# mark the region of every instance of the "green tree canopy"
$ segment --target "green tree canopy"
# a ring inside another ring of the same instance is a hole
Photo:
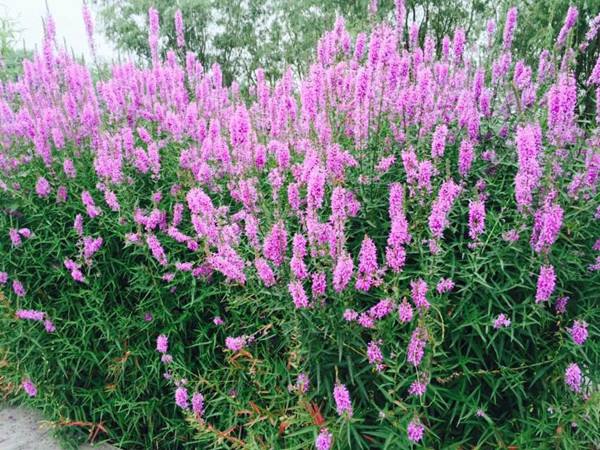
[[[0,17],[0,80],[15,79],[22,71],[22,60],[31,55],[29,52],[23,48],[18,48],[18,32],[15,22],[8,17]]]
[[[152,6],[159,11],[162,49],[177,48],[174,15],[177,9],[181,9],[184,19],[186,50],[193,51],[206,68],[217,62],[221,65],[226,84],[236,80],[243,85],[252,82],[256,68],[263,67],[269,79],[276,79],[289,65],[297,74],[305,72],[313,57],[315,44],[324,31],[332,27],[337,15],[344,15],[348,29],[355,33],[365,30],[373,19],[368,12],[370,0],[98,0],[105,33],[119,48],[145,59],[149,58],[147,10]],[[452,36],[456,26],[461,24],[470,40],[484,33],[487,19],[492,18],[497,22],[496,38],[501,40],[505,14],[509,7],[516,6],[519,12],[519,28],[513,44],[515,56],[526,58],[528,64],[537,64],[536,59],[543,48],[552,48],[554,39],[563,24],[566,12],[571,3],[579,8],[579,21],[572,36],[580,42],[587,31],[588,24],[599,11],[597,0],[501,0],[497,2],[482,0],[406,0],[406,23],[419,22],[419,39],[421,44],[427,34],[433,38],[439,52],[444,36]],[[598,43],[593,42],[594,48],[577,58],[578,81],[582,82],[586,74],[590,73],[598,53]],[[394,21],[395,0],[379,0],[376,15]],[[180,48],[181,57],[186,51]],[[408,31],[406,26],[404,40]]]
[[[257,67],[264,67],[268,78],[278,77],[289,65],[296,72],[303,72],[311,60],[315,45],[324,30],[332,27],[337,15],[343,15],[346,19],[348,29],[354,32],[364,30],[372,19],[368,13],[369,0],[179,0],[174,2],[169,0],[99,0],[101,16],[107,36],[116,43],[117,47],[143,58],[149,58],[147,12],[151,6],[157,9],[160,15],[162,48],[176,48],[176,33],[173,19],[176,10],[180,9],[183,14],[187,48],[195,53],[207,68],[216,62],[222,66],[225,82],[230,83],[234,78],[244,84],[251,81]],[[455,26],[463,21],[464,17],[469,17],[468,33],[480,31],[485,18],[494,12],[485,0],[429,0],[423,1],[407,0],[407,19],[421,20],[420,35],[421,41],[429,32],[439,44],[444,35],[452,33]],[[377,16],[393,18],[394,0],[380,0]]]

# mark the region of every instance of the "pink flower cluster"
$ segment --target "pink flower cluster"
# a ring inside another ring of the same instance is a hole
[[[32,321],[43,322],[44,328],[47,333],[52,333],[56,331],[56,328],[53,322],[50,320],[45,312],[33,310],[17,310],[15,314],[16,318],[22,320],[28,320]]]
[[[469,264],[491,248],[512,251],[523,244],[519,236],[528,236],[538,274],[528,293],[531,309],[550,301],[567,284],[555,248],[569,244],[574,227],[570,222],[584,201],[596,200],[600,173],[597,127],[584,134],[577,110],[578,90],[568,44],[580,14],[570,6],[554,47],[565,55],[559,62],[549,50],[541,53],[537,71],[511,53],[519,14],[516,8],[508,9],[499,52],[489,51],[490,65],[480,65],[462,27],[438,42],[413,23],[403,30],[408,19],[404,0],[395,0],[394,23],[374,23],[372,33],[353,36],[342,18],[320,39],[312,66],[297,80],[290,69],[271,83],[260,68],[244,102],[237,82],[227,87],[219,65],[208,68],[190,51],[179,61],[186,47],[184,17],[177,9],[173,18],[177,50],[161,48],[159,11],[148,9],[148,41],[152,64],[141,68],[130,62],[115,64],[110,74],[97,82],[90,69],[53,45],[54,25],[49,17],[42,51],[24,62],[20,79],[0,83],[0,193],[18,199],[28,192],[36,208],[52,208],[74,220],[68,238],[76,242],[77,254],[60,259],[78,288],[94,277],[93,262],[118,249],[147,255],[148,276],[164,282],[173,294],[183,282],[220,283],[236,295],[222,298],[224,305],[247,292],[261,292],[250,300],[259,308],[276,300],[301,326],[321,314],[364,338],[367,362],[382,372],[388,343],[381,338],[393,312],[399,315],[393,326],[410,335],[405,358],[390,353],[387,363],[400,361],[418,375],[407,391],[418,398],[424,396],[429,382],[423,374],[427,343],[437,342],[433,314],[452,315],[467,280],[440,265],[446,254],[465,256],[453,265]],[[26,251],[35,232],[12,219],[4,231],[15,254]],[[178,384],[174,403],[201,418],[204,412],[204,396]],[[337,382],[332,393],[339,416],[352,417],[353,411],[349,388]],[[253,335],[216,336],[235,357],[254,340]],[[169,379],[173,378],[168,336],[160,334],[155,343]],[[56,329],[43,311],[18,309],[16,319],[42,322],[49,333]],[[578,347],[589,339],[587,323],[577,319],[566,331]],[[583,376],[578,364],[570,364],[563,377],[574,392],[581,392]],[[495,318],[481,318],[495,329],[508,327],[520,317],[507,309]],[[408,440],[421,442],[426,428],[416,417],[407,424]],[[314,445],[320,450],[332,448],[333,434],[322,427]],[[25,286],[11,275],[13,293],[21,306],[27,302]],[[586,82],[600,97],[600,59]],[[310,387],[308,375],[301,372],[293,390],[304,395]],[[216,334],[236,325],[210,313]],[[83,15],[90,46],[94,50],[92,18],[86,6]],[[600,15],[593,20],[584,45],[592,43],[600,27]],[[556,314],[567,316],[567,296],[555,300]],[[496,22],[490,21],[486,27],[488,48],[496,38]],[[593,271],[600,270],[600,256],[584,263]],[[368,11],[374,21],[379,3],[371,0]],[[29,381],[22,389],[35,396],[35,386]],[[8,283],[9,273],[0,271],[0,286]],[[110,235],[117,227],[123,231],[118,242]],[[31,292],[37,289],[24,277]]]
[[[347,415],[348,417],[352,417],[353,413],[353,410],[349,392],[346,386],[338,383],[334,388],[334,392],[333,393],[336,406],[337,412],[339,416]]]

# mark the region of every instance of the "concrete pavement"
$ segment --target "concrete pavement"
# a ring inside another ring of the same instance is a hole
[[[0,406],[0,450],[63,450],[59,444],[52,436],[51,430],[44,426],[41,414],[36,411],[23,408],[7,407]],[[117,448],[107,445],[100,445],[96,446],[84,445],[79,450],[118,450]]]

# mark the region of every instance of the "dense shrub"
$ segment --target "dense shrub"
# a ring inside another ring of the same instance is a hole
[[[395,24],[377,23],[369,35],[350,36],[341,17],[319,42],[314,63],[302,81],[287,74],[273,86],[267,86],[260,70],[249,100],[242,99],[237,86],[224,87],[218,65],[205,74],[191,52],[181,64],[172,51],[163,62],[158,55],[159,33],[156,12],[150,9],[149,41],[154,64],[146,69],[130,63],[114,66],[110,77],[94,83],[88,69],[56,49],[52,19],[47,18],[43,51],[25,64],[20,80],[0,85],[1,190],[0,243],[3,292],[0,322],[1,388],[10,397],[39,407],[73,437],[82,429],[127,448],[353,448],[405,448],[413,442],[433,448],[591,448],[599,445],[598,344],[600,244],[599,202],[600,138],[596,124],[578,118],[578,101],[600,91],[600,62],[586,86],[577,86],[570,68],[574,57],[595,37],[600,17],[593,22],[586,42],[572,44],[569,32],[578,16],[572,8],[552,49],[542,52],[537,70],[510,58],[518,11],[510,9],[503,31],[488,23],[488,42],[468,46],[462,28],[445,41],[438,55],[430,38],[418,48],[416,26],[403,30],[404,10],[399,0]],[[411,48],[397,48],[398,35],[408,34]]]

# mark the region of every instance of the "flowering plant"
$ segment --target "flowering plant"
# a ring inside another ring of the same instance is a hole
[[[420,44],[417,25],[404,29],[406,13],[402,0],[397,0],[395,21],[374,24],[371,33],[352,36],[341,17],[320,40],[311,70],[298,80],[289,72],[270,86],[260,69],[247,100],[236,83],[224,87],[218,65],[205,72],[190,50],[182,62],[173,49],[161,61],[158,13],[149,9],[151,67],[115,64],[110,75],[95,82],[88,68],[56,48],[53,20],[46,18],[43,51],[24,63],[23,77],[0,85],[0,280],[6,298],[2,305],[0,349],[5,352],[14,386],[58,420],[63,411],[87,421],[102,422],[110,437],[124,447],[277,448],[405,448],[410,441],[439,448],[461,445],[488,447],[561,445],[567,449],[598,444],[598,346],[600,239],[598,107],[594,125],[578,117],[577,101],[593,92],[600,99],[600,61],[585,87],[578,87],[570,67],[577,53],[570,36],[578,11],[571,9],[553,48],[541,53],[537,69],[513,58],[511,47],[519,12],[510,8],[501,34],[488,25],[490,47],[483,50],[469,44],[461,27],[437,49],[431,35]],[[178,47],[185,49],[182,14],[175,14]]]

